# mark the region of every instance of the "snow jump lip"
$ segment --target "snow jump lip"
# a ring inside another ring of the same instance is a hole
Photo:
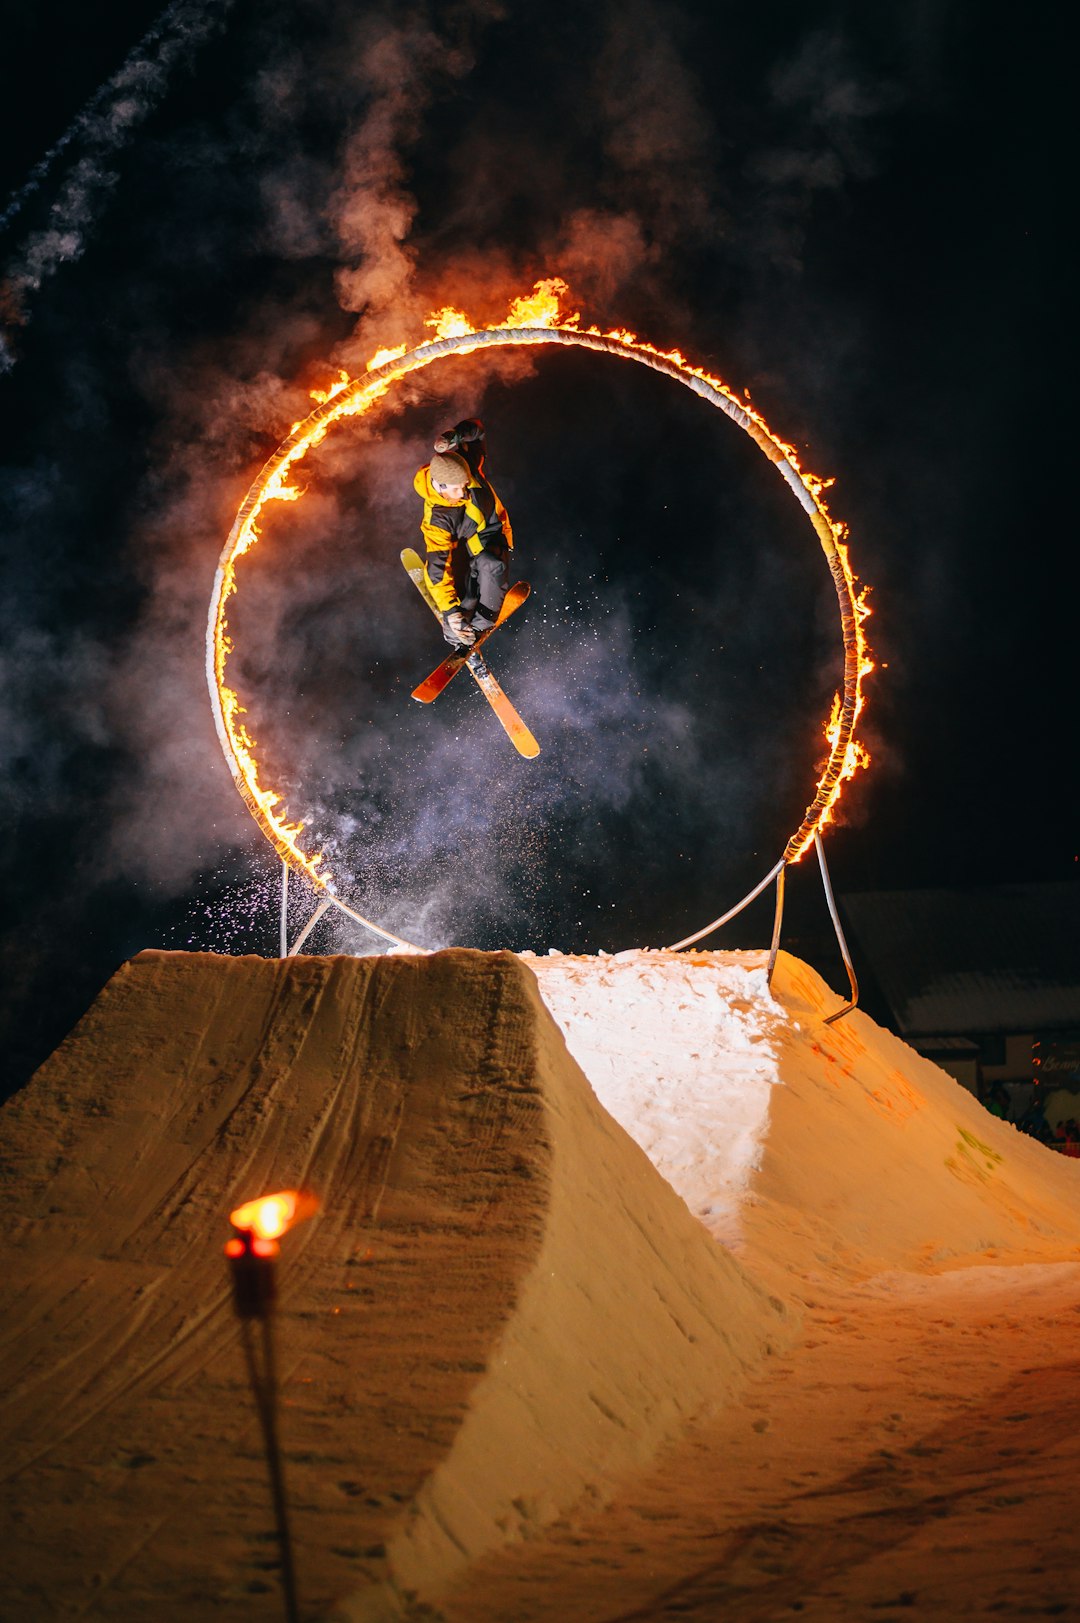
[[[715,377],[694,366],[676,351],[662,352],[631,334],[557,324],[497,327],[440,338],[382,362],[332,394],[295,428],[263,466],[244,498],[219,559],[209,606],[206,639],[206,675],[218,738],[236,787],[258,827],[286,865],[306,876],[336,910],[398,948],[419,952],[428,950],[394,933],[341,899],[330,873],[321,870],[321,856],[306,853],[298,843],[304,825],[288,822],[279,811],[280,796],[260,783],[254,742],[241,719],[244,709],[226,677],[231,646],[226,619],[227,603],[237,590],[236,563],[258,540],[257,520],[270,500],[296,500],[300,492],[288,483],[291,471],[336,423],[367,411],[400,379],[443,358],[493,347],[550,344],[585,348],[644,365],[677,381],[720,410],[745,431],[778,470],[808,517],[826,558],[838,600],[843,651],[843,684],[825,729],[830,748],[805,816],[762,886],[803,855],[832,814],[846,780],[869,759],[855,740],[855,726],[864,702],[862,682],[871,669],[862,623],[868,611],[856,589],[844,542],[845,528],[831,518],[823,496],[824,483],[801,470],[794,449],[776,436],[756,410]],[[719,925],[715,923],[683,939],[682,946],[697,941]]]

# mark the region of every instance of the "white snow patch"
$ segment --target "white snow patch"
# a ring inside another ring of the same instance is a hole
[[[546,958],[527,957],[545,1002],[603,1106],[637,1142],[664,1177],[715,1237],[731,1245],[739,1239],[739,1205],[752,1172],[759,1163],[768,1123],[771,1090],[781,1079],[774,1033],[788,1019],[767,986],[763,952],[683,955],[666,951],[631,950],[601,959],[549,953]]]

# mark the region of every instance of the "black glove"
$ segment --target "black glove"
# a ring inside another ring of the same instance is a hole
[[[460,446],[484,437],[483,423],[476,419],[468,419],[460,422],[452,429],[444,432],[433,445],[436,453],[443,454]]]

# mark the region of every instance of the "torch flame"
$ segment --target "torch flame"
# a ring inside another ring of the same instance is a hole
[[[318,1199],[308,1192],[301,1190],[286,1190],[245,1203],[230,1213],[230,1224],[239,1231],[252,1233],[258,1239],[274,1241],[294,1226],[312,1216],[318,1208]]]
[[[785,862],[796,862],[812,844],[815,833],[834,819],[843,787],[871,758],[854,733],[865,702],[863,684],[873,669],[863,625],[870,612],[866,588],[859,588],[848,558],[845,526],[830,515],[823,495],[833,483],[802,468],[795,447],[778,437],[750,401],[675,349],[661,350],[626,329],[581,328],[579,312],[563,310],[568,285],[559,276],[538,280],[530,294],[513,299],[503,323],[478,329],[465,313],[447,304],[423,322],[435,335],[410,351],[405,343],[378,351],[368,362],[364,378],[352,380],[344,370],[328,391],[311,391],[319,406],[290,433],[257,477],[239,511],[220,561],[208,628],[208,679],[222,746],[241,795],[280,857],[323,889],[331,888],[331,877],[320,868],[323,858],[300,849],[303,822],[288,822],[278,812],[282,797],[260,783],[255,741],[241,719],[245,711],[225,675],[232,648],[225,612],[236,589],[236,564],[259,540],[257,521],[268,501],[298,501],[304,492],[291,476],[295,465],[320,443],[334,423],[366,413],[399,379],[442,358],[500,344],[569,343],[638,361],[682,382],[733,418],[777,467],[809,515],[828,562],[839,601],[845,653],[843,688],[835,697],[825,731],[830,751],[821,769],[815,795],[784,853]]]

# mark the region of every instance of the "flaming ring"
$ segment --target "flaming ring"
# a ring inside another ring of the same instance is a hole
[[[290,470],[322,439],[335,422],[364,413],[400,379],[443,358],[493,347],[554,344],[591,349],[644,365],[684,385],[736,422],[775,466],[809,518],[830,569],[839,605],[844,661],[842,687],[825,728],[830,748],[809,807],[760,891],[785,866],[798,860],[831,817],[844,783],[869,758],[855,739],[855,726],[863,704],[862,681],[871,669],[862,623],[868,611],[856,589],[844,542],[845,528],[831,518],[822,496],[824,483],[801,470],[794,449],[775,436],[758,413],[722,383],[675,352],[661,352],[630,334],[556,325],[495,327],[437,339],[372,366],[362,378],[345,382],[292,431],[263,466],[241,504],[219,560],[209,610],[206,644],[207,679],[218,738],[236,786],[262,833],[288,867],[306,876],[342,914],[402,949],[426,951],[358,912],[336,894],[333,877],[321,869],[322,856],[306,854],[297,843],[304,824],[287,822],[279,813],[280,796],[260,784],[254,742],[242,720],[244,710],[225,677],[232,646],[224,612],[237,587],[235,570],[238,559],[258,541],[257,519],[268,501],[296,499],[301,493],[287,483]],[[677,945],[688,945],[724,922],[720,919]]]

